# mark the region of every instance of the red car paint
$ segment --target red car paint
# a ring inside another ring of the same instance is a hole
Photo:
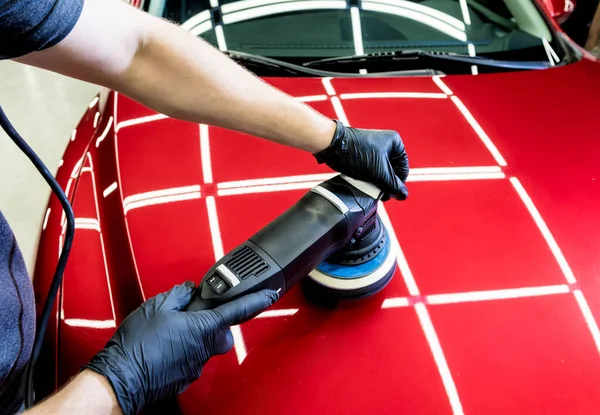
[[[540,3],[545,7],[548,14],[550,16],[557,20],[560,24],[564,23],[572,13],[576,6],[576,0],[541,0]]]
[[[327,311],[307,302],[298,288],[291,291],[263,315],[235,329],[236,350],[208,362],[200,379],[161,411],[172,414],[174,404],[185,414],[259,413],[263,414],[350,413],[596,414],[600,405],[600,336],[596,320],[600,314],[600,214],[600,155],[595,104],[600,83],[600,64],[587,60],[546,70],[471,76],[371,79],[266,79],[294,97],[300,97],[328,117],[347,118],[349,124],[366,128],[391,128],[401,132],[412,164],[407,202],[387,201],[381,217],[390,222],[402,252],[395,277],[386,289],[374,297]],[[47,334],[40,373],[56,376],[38,376],[41,390],[50,391],[64,383],[105,344],[121,321],[145,299],[186,280],[199,281],[219,256],[238,245],[296,201],[330,170],[316,163],[311,155],[239,133],[168,119],[112,91],[85,112],[56,176],[73,200],[77,231],[55,314]],[[40,309],[58,257],[61,239],[61,209],[53,196],[40,242],[35,279],[36,296]],[[338,99],[344,112],[334,110]]]

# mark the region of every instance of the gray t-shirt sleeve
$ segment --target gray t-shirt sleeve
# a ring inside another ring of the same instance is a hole
[[[22,407],[24,400],[26,370],[31,355],[35,333],[35,308],[33,287],[26,269],[25,263],[13,234],[8,223],[0,210],[0,414],[14,414]]]
[[[0,0],[0,59],[6,59],[18,57],[54,46],[66,37],[71,31],[80,17],[84,0]]]

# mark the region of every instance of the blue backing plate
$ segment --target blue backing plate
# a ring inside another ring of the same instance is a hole
[[[335,278],[346,279],[350,279],[359,278],[372,273],[382,266],[390,250],[390,242],[387,234],[387,230],[385,230],[386,234],[386,242],[383,248],[379,253],[379,254],[372,259],[362,264],[356,265],[341,265],[330,263],[325,261],[318,265],[316,269],[324,274],[328,275]]]

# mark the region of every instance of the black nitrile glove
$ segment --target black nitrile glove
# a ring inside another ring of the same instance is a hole
[[[136,414],[149,404],[183,392],[193,381],[199,378],[204,365],[213,355],[227,353],[233,346],[233,339],[229,327],[263,311],[278,299],[277,291],[267,290],[245,296],[211,310],[187,312],[182,310],[190,302],[195,286],[192,282],[188,282],[147,300],[126,318],[106,345],[85,367],[105,376],[111,384],[123,413],[127,415]]]
[[[332,169],[355,179],[371,183],[380,189],[384,194],[383,200],[387,200],[391,197],[400,200],[405,200],[408,195],[408,191],[404,183],[407,179],[409,172],[409,164],[404,145],[398,133],[392,130],[376,130],[358,129],[344,126],[341,122],[335,120],[337,127],[331,143],[328,148],[314,155],[319,164],[325,163]]]

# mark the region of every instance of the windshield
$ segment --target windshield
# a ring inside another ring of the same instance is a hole
[[[563,48],[533,0],[348,0],[152,0],[143,7],[151,13],[181,24],[183,28],[211,43],[223,51],[231,50],[283,60],[298,64],[319,59],[395,51],[417,50],[456,53],[487,58],[522,61],[544,61],[552,65],[560,64],[564,57]],[[505,70],[500,68],[486,68],[491,71]]]

